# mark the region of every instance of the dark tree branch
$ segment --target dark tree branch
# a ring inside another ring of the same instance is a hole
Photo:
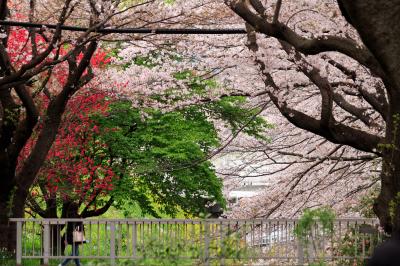
[[[28,74],[26,77],[22,78],[23,75],[38,66],[39,69],[43,68],[41,64],[53,50],[55,48],[56,44],[61,38],[61,25],[64,24],[66,18],[66,14],[70,4],[71,0],[66,0],[65,4],[59,17],[57,26],[56,31],[51,41],[46,49],[35,57],[29,62],[21,66],[21,68],[17,71],[0,79],[0,88],[4,89],[9,88],[12,83],[16,82],[22,79],[22,82],[26,82],[31,77],[37,74],[37,69]]]
[[[3,125],[0,132],[0,152],[5,152],[7,155],[8,160],[8,151],[7,149],[11,142],[14,132],[16,128],[16,120],[20,113],[18,106],[15,102],[10,90],[3,90],[5,91],[0,90],[0,100],[2,105],[3,111],[3,116],[1,117]]]
[[[368,161],[377,159],[379,157],[375,155],[358,155],[356,156],[330,156],[329,158],[330,160],[345,161]],[[313,160],[317,160],[321,157],[315,156],[311,156],[305,155],[301,153],[285,151],[278,151],[279,154],[285,155],[292,156],[309,159]]]
[[[18,158],[20,152],[25,145],[28,140],[31,136],[33,132],[33,130],[36,125],[38,121],[39,112],[38,111],[32,97],[26,87],[22,85],[18,85],[15,89],[19,98],[20,98],[26,110],[26,118],[21,121],[18,126],[16,131],[15,131],[13,140],[9,148],[9,153],[11,161],[16,161]]]
[[[46,75],[44,79],[43,79],[41,83],[38,87],[32,94],[32,98],[36,98],[36,96],[43,92],[48,99],[51,100],[54,98],[50,91],[48,90],[47,85],[49,81],[52,74],[52,68],[48,70]]]
[[[277,0],[277,1],[276,5],[273,19],[272,23],[274,24],[278,22],[280,11],[282,3],[282,0]]]
[[[85,211],[81,213],[82,218],[94,217],[99,216],[103,214],[111,207],[114,202],[114,201],[113,197],[111,197],[104,206],[98,209],[93,210],[89,210],[85,209]]]
[[[21,168],[21,170],[17,175],[17,181],[21,190],[25,190],[30,187],[34,179],[40,168],[41,164],[45,159],[47,153],[55,139],[61,120],[62,115],[69,99],[76,90],[78,90],[81,83],[81,79],[84,72],[90,64],[90,60],[94,53],[97,47],[97,42],[92,41],[88,46],[84,53],[82,58],[79,64],[76,68],[70,69],[66,84],[63,89],[49,104],[43,127],[39,135],[36,143],[28,157]],[[78,47],[74,50],[79,50],[82,48]]]
[[[1,1],[0,2],[0,19],[2,20],[6,19],[8,11],[7,4],[8,1],[7,0],[3,0]]]
[[[322,55],[321,58],[325,60],[327,60],[327,62],[338,69],[346,75],[348,75],[346,76],[354,81],[356,81],[357,75],[355,71],[350,69],[346,67],[342,64],[330,58],[326,55]]]
[[[341,11],[346,18],[357,30],[363,42],[369,49],[381,66],[386,76],[384,82],[389,95],[393,93],[397,97],[400,86],[400,59],[400,46],[398,40],[398,36],[400,36],[400,27],[397,26],[400,19],[400,14],[399,1],[392,1],[358,0],[338,0]]]
[[[83,211],[82,210],[82,214],[88,213],[87,212],[92,206],[96,201],[97,197],[99,196],[102,191],[102,189],[100,189],[95,192],[93,190],[94,195],[91,200],[87,203]],[[78,203],[81,205],[82,203],[83,202]]]
[[[28,195],[27,201],[26,203],[30,209],[32,209],[33,212],[44,218],[51,218],[46,216],[46,211],[42,208],[40,206],[33,197],[29,194]]]
[[[370,93],[360,86],[356,85],[351,86],[355,86],[363,98],[381,115],[384,120],[386,120],[388,111],[388,102],[385,95],[384,91],[378,83],[377,88],[377,95]],[[356,83],[357,76],[356,71],[349,69],[342,64],[334,60],[329,58],[329,57],[325,55],[321,57],[329,62],[328,63],[340,70],[340,71],[346,75]]]
[[[364,131],[350,127],[338,122],[331,123],[328,128],[321,127],[321,121],[289,107],[288,107],[286,102],[281,103],[276,95],[280,88],[275,83],[271,75],[266,73],[266,86],[272,88],[268,95],[284,117],[295,126],[323,137],[332,142],[332,143],[346,145],[353,147],[359,150],[377,154],[378,152],[376,149],[378,144],[382,142],[382,138]]]
[[[266,9],[263,5],[259,0],[251,0],[249,1],[251,5],[254,9],[255,9],[257,13],[262,14],[263,18],[266,14]]]
[[[30,38],[32,49],[32,57],[36,57],[38,54],[38,52],[36,42],[36,29],[32,28],[30,28],[29,31]],[[31,22],[32,23],[34,19],[34,13],[36,2],[36,0],[30,0],[29,20],[29,22]]]
[[[4,110],[3,105],[0,100],[0,130],[2,129],[4,120]],[[1,138],[1,133],[0,135],[0,140]]]
[[[366,101],[369,104],[378,112],[385,121],[387,121],[387,118],[389,110],[388,111],[389,106],[388,102],[384,94],[378,92],[378,96],[377,96],[369,92],[363,88],[362,87],[358,87],[359,92]],[[376,88],[377,90],[381,89],[379,83]]]
[[[326,130],[330,128],[330,124],[334,122],[333,113],[333,91],[328,80],[320,75],[319,70],[315,67],[307,62],[298,51],[294,49],[287,42],[281,41],[281,44],[284,50],[289,56],[293,55],[292,61],[296,64],[298,68],[303,74],[307,76],[310,81],[318,87],[322,99],[321,106],[321,126]]]
[[[333,96],[334,102],[340,107],[361,121],[367,126],[369,127],[373,126],[375,127],[379,127],[380,126],[373,122],[371,118],[366,115],[367,108],[360,108],[356,106],[349,103],[342,95],[338,93],[334,93]]]
[[[373,74],[385,79],[385,75],[379,63],[366,47],[361,47],[352,39],[333,36],[325,36],[311,39],[303,37],[299,35],[283,23],[278,22],[274,23],[270,23],[259,14],[254,14],[247,4],[245,0],[240,0],[236,1],[225,1],[234,12],[240,16],[247,22],[253,26],[256,31],[286,42],[293,46],[298,51],[307,55],[313,55],[325,52],[334,51],[342,53],[352,58],[368,68],[369,68]]]

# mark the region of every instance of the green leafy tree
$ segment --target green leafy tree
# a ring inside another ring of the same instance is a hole
[[[138,203],[143,212],[158,217],[160,212],[175,216],[180,209],[188,214],[200,213],[205,210],[207,203],[213,203],[217,202],[224,205],[222,193],[222,182],[216,175],[211,164],[207,159],[207,153],[214,147],[218,146],[218,136],[213,126],[203,114],[202,118],[199,112],[192,116],[186,116],[181,112],[173,112],[165,113],[155,110],[142,111],[132,108],[130,102],[119,102],[112,105],[109,115],[105,117],[98,117],[98,122],[101,126],[103,140],[109,146],[109,156],[113,159],[115,172],[120,176],[112,193],[116,201],[128,201]]]
[[[269,126],[264,120],[254,117],[254,111],[243,108],[244,101],[240,98],[234,97],[227,97],[217,102],[187,107],[181,110],[164,113],[154,109],[139,110],[132,107],[129,101],[119,102],[112,105],[108,116],[98,117],[97,120],[103,133],[103,141],[109,146],[109,154],[114,163],[114,168],[120,177],[112,193],[119,206],[126,206],[136,202],[144,213],[157,217],[162,213],[174,216],[181,211],[187,215],[195,215],[204,214],[208,205],[218,203],[223,207],[225,203],[222,194],[222,182],[216,175],[213,167],[209,160],[210,153],[220,145],[218,136],[210,117],[225,121],[234,132],[244,125],[245,132],[256,137],[263,137],[259,132]]]

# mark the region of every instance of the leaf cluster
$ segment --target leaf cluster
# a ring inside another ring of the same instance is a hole
[[[130,102],[118,102],[112,105],[108,116],[98,117],[97,121],[102,131],[102,137],[109,148],[109,153],[114,162],[114,168],[120,177],[113,192],[115,199],[120,202],[129,201],[139,203],[143,212],[158,217],[160,212],[175,216],[180,210],[187,214],[196,214],[204,212],[207,204],[217,202],[224,205],[224,200],[222,196],[222,182],[216,175],[211,163],[207,159],[207,152],[219,144],[217,134],[212,124],[207,120],[206,116],[199,113],[193,116],[186,116],[179,111],[164,113],[154,109],[139,110],[132,107]]]

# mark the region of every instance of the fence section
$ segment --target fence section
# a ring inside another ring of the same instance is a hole
[[[353,265],[355,261],[361,261],[368,258],[376,244],[381,241],[382,235],[376,229],[377,220],[371,219],[340,219],[335,221],[333,234],[325,234],[316,222],[306,239],[297,239],[294,233],[297,221],[293,219],[263,219],[243,220],[221,219],[195,220],[161,219],[138,220],[134,219],[117,220],[105,219],[94,220],[74,219],[11,219],[17,225],[17,247],[16,256],[17,264],[21,265],[22,259],[42,259],[44,264],[48,264],[50,259],[78,258],[85,259],[110,259],[110,264],[115,265],[116,261],[127,260],[147,261],[154,264],[161,260],[184,261],[196,261],[205,264],[218,260],[218,264],[227,264],[244,261],[250,265],[277,262],[281,264],[298,265],[313,261],[338,262],[342,265],[348,264]],[[75,245],[65,247],[65,234],[66,228],[69,223],[75,224],[83,222],[86,242],[78,247],[79,255],[74,251]]]

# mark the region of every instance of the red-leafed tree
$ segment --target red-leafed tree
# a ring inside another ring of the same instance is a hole
[[[33,215],[38,215],[44,218],[72,218],[97,216],[106,212],[113,202],[113,198],[108,196],[108,192],[113,188],[113,182],[116,177],[112,169],[112,161],[107,154],[108,148],[106,144],[99,139],[99,129],[92,117],[98,115],[103,116],[107,114],[110,101],[104,92],[91,88],[86,88],[71,98],[67,105],[56,139],[48,153],[45,161],[37,175],[36,181],[32,187],[27,199],[27,207],[25,211],[29,212]],[[25,160],[36,141],[36,131],[25,146],[19,160],[19,166]],[[53,241],[57,246],[60,231],[62,226],[52,224],[51,229]],[[107,62],[100,52],[97,57],[102,64]],[[49,100],[43,96],[42,106],[45,110]],[[53,252],[57,252],[58,247],[54,246]],[[39,122],[38,131],[43,126]]]
[[[15,226],[8,222],[10,217],[23,217],[25,204],[31,187],[37,176],[57,135],[58,129],[62,121],[62,117],[70,98],[77,92],[91,82],[94,76],[93,68],[99,66],[99,58],[104,57],[104,53],[96,56],[99,35],[92,32],[105,24],[109,20],[113,10],[107,9],[108,14],[104,15],[97,12],[96,8],[81,2],[66,0],[57,5],[47,22],[58,24],[57,28],[53,30],[45,29],[26,29],[4,26],[0,29],[1,33],[0,48],[0,178],[1,182],[0,193],[0,232],[7,232],[0,234],[0,247],[13,251],[15,246]],[[34,21],[38,15],[35,8],[36,0],[22,2],[12,1],[0,1],[0,20],[10,19]],[[60,27],[79,12],[86,14],[84,22],[90,28],[86,32],[75,34],[65,34]],[[30,147],[23,161],[19,160],[27,143]]]
[[[112,181],[116,177],[111,167],[112,162],[107,154],[108,146],[98,138],[99,128],[91,118],[94,115],[105,115],[108,109],[109,100],[106,99],[106,93],[92,89],[87,89],[73,97],[68,104],[55,140],[42,167],[39,172],[34,186],[28,196],[28,207],[35,213],[44,218],[77,218],[69,216],[73,213],[85,217],[96,216],[105,212],[113,201],[111,199],[100,207],[97,199],[105,195],[112,187]],[[24,160],[35,142],[33,137],[25,147],[20,161]],[[78,210],[71,211],[70,206],[84,207],[84,211],[80,214]]]

